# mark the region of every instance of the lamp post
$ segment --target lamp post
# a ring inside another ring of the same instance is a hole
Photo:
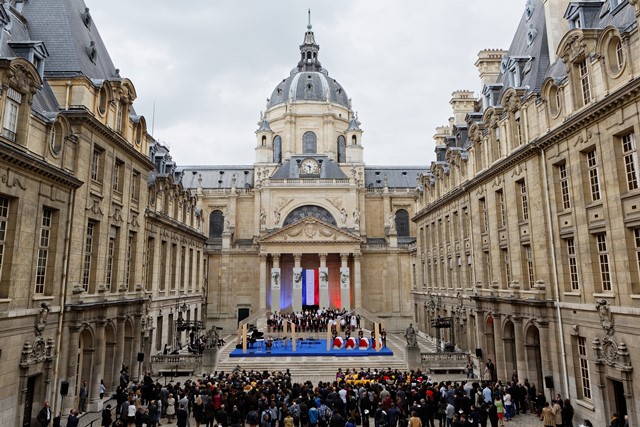
[[[184,320],[182,315],[190,309],[186,302],[187,295],[182,293],[176,303],[176,312],[178,317],[174,325],[175,330],[174,337],[174,341],[175,339],[174,345],[177,350],[181,350],[179,335],[182,332],[181,327]]]

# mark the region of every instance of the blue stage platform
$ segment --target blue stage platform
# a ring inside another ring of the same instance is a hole
[[[366,350],[357,349],[336,349],[326,350],[326,339],[306,340],[297,340],[296,352],[292,351],[292,344],[290,340],[286,340],[286,346],[282,346],[281,342],[274,342],[273,347],[269,350],[266,349],[265,343],[261,342],[254,343],[253,346],[248,348],[246,353],[242,353],[242,349],[235,349],[230,353],[230,357],[287,357],[320,356],[353,357],[376,356],[392,356],[393,352],[387,347],[383,348],[378,352],[370,348]]]

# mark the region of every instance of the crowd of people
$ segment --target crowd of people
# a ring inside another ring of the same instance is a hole
[[[299,312],[274,312],[269,315],[267,321],[267,328],[269,333],[274,333],[283,332],[287,321],[294,324],[297,332],[303,332],[307,333],[314,332],[326,332],[329,327],[334,328],[339,324],[342,331],[348,329],[353,330],[361,328],[361,316],[343,309],[307,309]]]
[[[390,369],[339,369],[333,382],[305,383],[293,383],[290,372],[262,372],[242,370],[239,366],[231,372],[221,372],[180,383],[159,384],[147,372],[141,382],[118,387],[115,414],[108,405],[103,412],[102,427],[154,427],[166,423],[184,427],[188,425],[212,427],[325,427],[436,427],[500,427],[521,414],[530,412],[538,415],[545,426],[562,427],[573,427],[573,409],[569,400],[558,395],[549,403],[544,394],[526,380],[522,382],[515,380],[506,383],[478,380],[437,382],[421,371],[402,372]],[[621,423],[610,427],[623,427]]]

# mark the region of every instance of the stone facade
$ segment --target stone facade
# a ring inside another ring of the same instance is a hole
[[[56,0],[48,3],[6,1],[0,8],[0,23],[3,27],[0,43],[0,121],[3,125],[0,137],[0,351],[0,425],[28,426],[46,400],[51,401],[55,413],[78,406],[77,392],[83,381],[87,381],[89,392],[87,410],[100,410],[99,385],[103,379],[109,394],[119,385],[121,367],[128,366],[133,380],[148,366],[151,353],[186,343],[184,333],[176,330],[177,320],[201,322],[205,267],[203,223],[196,196],[183,188],[168,151],[147,133],[145,118],[134,114],[133,105],[137,95],[133,83],[119,75],[101,41],[88,10],[78,1]],[[75,40],[63,40],[50,30],[58,26],[71,29]],[[158,254],[162,246],[170,248],[163,261]],[[63,384],[69,385],[63,402],[59,395]],[[138,353],[144,353],[144,361],[139,363]]]
[[[480,99],[465,91],[454,92],[451,103],[454,115],[449,126],[436,130],[436,160],[422,179],[423,190],[418,200],[419,210],[413,219],[418,231],[415,264],[418,278],[413,287],[414,317],[422,330],[434,336],[437,317],[452,317],[454,327],[442,329],[442,338],[475,355],[481,373],[486,359],[493,359],[499,380],[511,380],[514,369],[521,382],[526,378],[549,397],[570,398],[576,411],[576,422],[587,418],[595,424],[606,424],[613,412],[628,415],[630,425],[637,422],[640,382],[636,368],[640,361],[637,328],[633,327],[639,316],[640,250],[637,135],[640,130],[638,68],[640,63],[638,25],[639,7],[636,1],[582,2],[530,0],[526,5],[521,23],[509,51],[481,51],[477,63],[483,87]]]

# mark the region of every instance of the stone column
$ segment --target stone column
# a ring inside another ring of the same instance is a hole
[[[506,374],[506,367],[504,346],[502,326],[501,315],[497,314],[494,314],[494,338],[496,349],[495,361],[496,371],[497,376],[498,380],[504,380],[508,378],[510,379],[510,374]]]
[[[93,355],[93,363],[91,373],[91,383],[88,384],[89,392],[88,409],[91,411],[102,411],[102,401],[99,396],[99,388],[100,380],[103,379],[103,372],[106,348],[105,341],[105,334],[106,318],[101,318],[95,322],[95,345]]]
[[[141,339],[142,335],[141,330],[141,314],[134,314],[133,331],[132,355],[131,368],[131,381],[136,381],[140,378],[139,365],[137,361],[137,355],[141,350]],[[174,321],[175,324],[175,318]]]
[[[293,284],[292,307],[293,311],[302,311],[302,282],[301,276],[302,272],[301,263],[302,254],[294,254]]]
[[[329,308],[329,294],[328,271],[326,264],[327,254],[319,254],[320,259],[319,278],[319,304],[320,308]]]
[[[74,407],[74,402],[76,401],[75,396],[77,396],[77,391],[75,388],[77,380],[76,377],[78,357],[79,336],[81,327],[81,324],[71,324],[68,326],[69,334],[69,340],[66,344],[66,348],[67,366],[66,381],[68,381],[69,385],[68,395],[64,398],[64,402],[67,406],[62,409],[64,414],[68,414],[70,408]]]
[[[526,356],[526,350],[524,340],[523,322],[521,317],[514,317],[515,342],[516,354],[516,367],[520,384],[521,383],[524,383],[524,379],[528,378]]]
[[[540,342],[540,352],[542,364],[542,378],[549,375],[553,375],[553,370],[551,364],[550,354],[551,346],[547,343],[550,343],[549,322],[547,321],[539,321],[537,324],[539,330]],[[545,393],[548,401],[555,398],[554,391],[544,387]],[[543,383],[538,386],[538,391],[545,384]],[[559,387],[559,383],[554,385]]]
[[[124,359],[125,333],[125,316],[117,316],[116,343],[114,355],[114,371],[113,373],[114,377],[112,381],[112,392],[119,386],[120,382],[120,373]]]
[[[340,285],[341,302],[342,308],[349,310],[351,309],[351,301],[350,270],[348,264],[349,254],[341,254]]]
[[[279,264],[280,256],[279,254],[273,254],[272,256],[273,264],[271,270],[270,279],[271,301],[271,311],[275,312],[280,310],[281,284],[281,272]]]
[[[267,254],[260,254],[260,272],[259,295],[259,310],[266,310],[266,303],[267,281]]]
[[[354,290],[355,308],[359,308],[362,307],[362,303],[361,280],[361,254],[354,254]]]

